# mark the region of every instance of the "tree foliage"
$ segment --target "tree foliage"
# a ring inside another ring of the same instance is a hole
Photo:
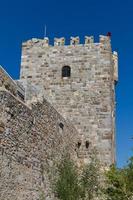
[[[107,180],[106,178],[107,182],[107,189],[106,187],[105,192],[107,196],[107,200],[127,200],[128,198],[127,199],[126,188],[126,184],[124,180],[125,178],[124,171],[117,168],[113,165],[110,169],[106,174]]]
[[[130,196],[133,196],[133,158],[132,156],[129,160],[128,164],[125,170],[126,182],[126,187],[128,188],[126,188]]]
[[[85,166],[82,173],[81,180],[81,191],[82,191],[81,195],[82,199],[87,200],[85,199],[89,200],[93,200],[95,196],[98,196],[100,192],[100,173],[99,168],[100,170],[100,165],[98,160],[95,154],[95,153],[91,156],[90,161],[90,163]]]
[[[91,200],[95,197],[94,196],[98,195],[99,190],[100,186],[99,177],[99,163],[95,156],[96,155],[93,155],[89,164],[86,165],[83,170],[82,173],[79,173],[77,168],[74,164],[73,161],[70,160],[69,157],[64,158],[60,165],[59,166],[59,174],[58,179],[56,185],[56,193],[59,199],[62,200],[77,200],[81,199],[86,200]]]
[[[55,193],[56,191],[57,197],[61,200],[93,200],[98,199],[98,200],[102,199],[107,200],[133,200],[133,157],[130,158],[128,163],[127,166],[121,169],[117,168],[115,165],[111,166],[109,170],[105,172],[105,176],[101,175],[100,166],[100,164],[95,154],[93,154],[90,159],[90,163],[86,165],[83,169],[81,173],[79,173],[77,168],[68,156],[62,160],[62,161],[58,168],[59,174],[56,184]],[[101,179],[103,183],[103,179],[105,183],[101,185]]]
[[[74,164],[69,158],[69,156],[66,156],[62,161],[58,169],[59,173],[59,177],[56,184],[56,193],[59,199],[62,200],[79,200],[80,192],[79,182],[78,178],[78,174],[77,169]]]
[[[107,200],[128,200],[133,199],[133,158],[130,158],[130,159],[127,166],[122,169],[120,169],[115,166],[111,166],[110,170],[106,173],[106,180],[107,186],[105,190],[104,190],[107,196]]]

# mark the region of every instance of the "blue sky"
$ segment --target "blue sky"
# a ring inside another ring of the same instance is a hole
[[[82,44],[85,35],[94,35],[96,42],[100,34],[106,34],[109,30],[112,34],[112,49],[119,52],[119,81],[116,88],[117,108],[116,130],[117,140],[117,163],[120,167],[126,164],[126,160],[133,154],[132,150],[133,146],[133,140],[130,139],[133,137],[133,55],[133,0],[128,0],[124,1],[120,0],[76,0],[27,0],[1,0],[0,3],[0,63],[15,80],[19,77],[21,50],[21,42],[34,37],[43,38],[45,23],[47,26],[47,35],[52,42],[54,37],[58,37],[65,36],[68,42],[70,36],[80,36]]]

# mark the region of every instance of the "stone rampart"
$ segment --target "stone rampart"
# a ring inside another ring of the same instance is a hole
[[[71,157],[77,160],[77,153],[75,144],[77,144],[78,133],[72,125],[68,122],[45,100],[40,103],[35,103],[32,105],[32,109],[26,106],[23,102],[19,100],[7,90],[4,89],[0,91],[0,161],[0,200],[37,200],[43,193],[46,199],[55,199],[53,196],[51,183],[53,183],[56,176],[56,167],[59,162],[66,152],[70,153]]]
[[[0,89],[4,88],[8,91],[10,91],[13,95],[17,97],[23,101],[24,101],[25,95],[25,91],[23,85],[18,81],[13,80],[10,76],[4,69],[1,65],[0,68]]]

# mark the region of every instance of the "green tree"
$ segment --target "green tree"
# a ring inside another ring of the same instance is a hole
[[[45,200],[45,196],[43,191],[41,191],[39,196],[39,200]]]
[[[106,179],[107,177],[106,182],[107,186],[105,190],[105,194],[107,195],[107,200],[128,200],[129,198],[128,199],[127,185],[125,169],[119,169],[115,166],[113,166],[115,165],[111,166],[110,170],[106,173]]]
[[[66,156],[62,161],[59,166],[58,169],[59,174],[58,179],[56,183],[55,192],[57,196],[60,200],[79,200],[80,198],[80,190],[78,176],[78,172],[76,167],[73,162],[73,161],[70,160],[69,156]]]
[[[131,157],[128,162],[128,164],[126,168],[125,169],[125,174],[124,172],[125,177],[126,187],[127,194],[129,198],[129,199],[133,197],[133,157]]]
[[[100,193],[101,188],[100,183],[100,164],[96,156],[96,153],[94,152],[91,157],[90,159],[90,163],[85,166],[82,173],[81,180],[81,191],[82,191],[81,195],[82,199],[87,200],[92,200],[95,198],[93,197],[98,197]]]

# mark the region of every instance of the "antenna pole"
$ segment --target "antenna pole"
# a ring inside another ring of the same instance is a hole
[[[44,37],[46,37],[47,33],[47,28],[45,24],[45,32]]]

